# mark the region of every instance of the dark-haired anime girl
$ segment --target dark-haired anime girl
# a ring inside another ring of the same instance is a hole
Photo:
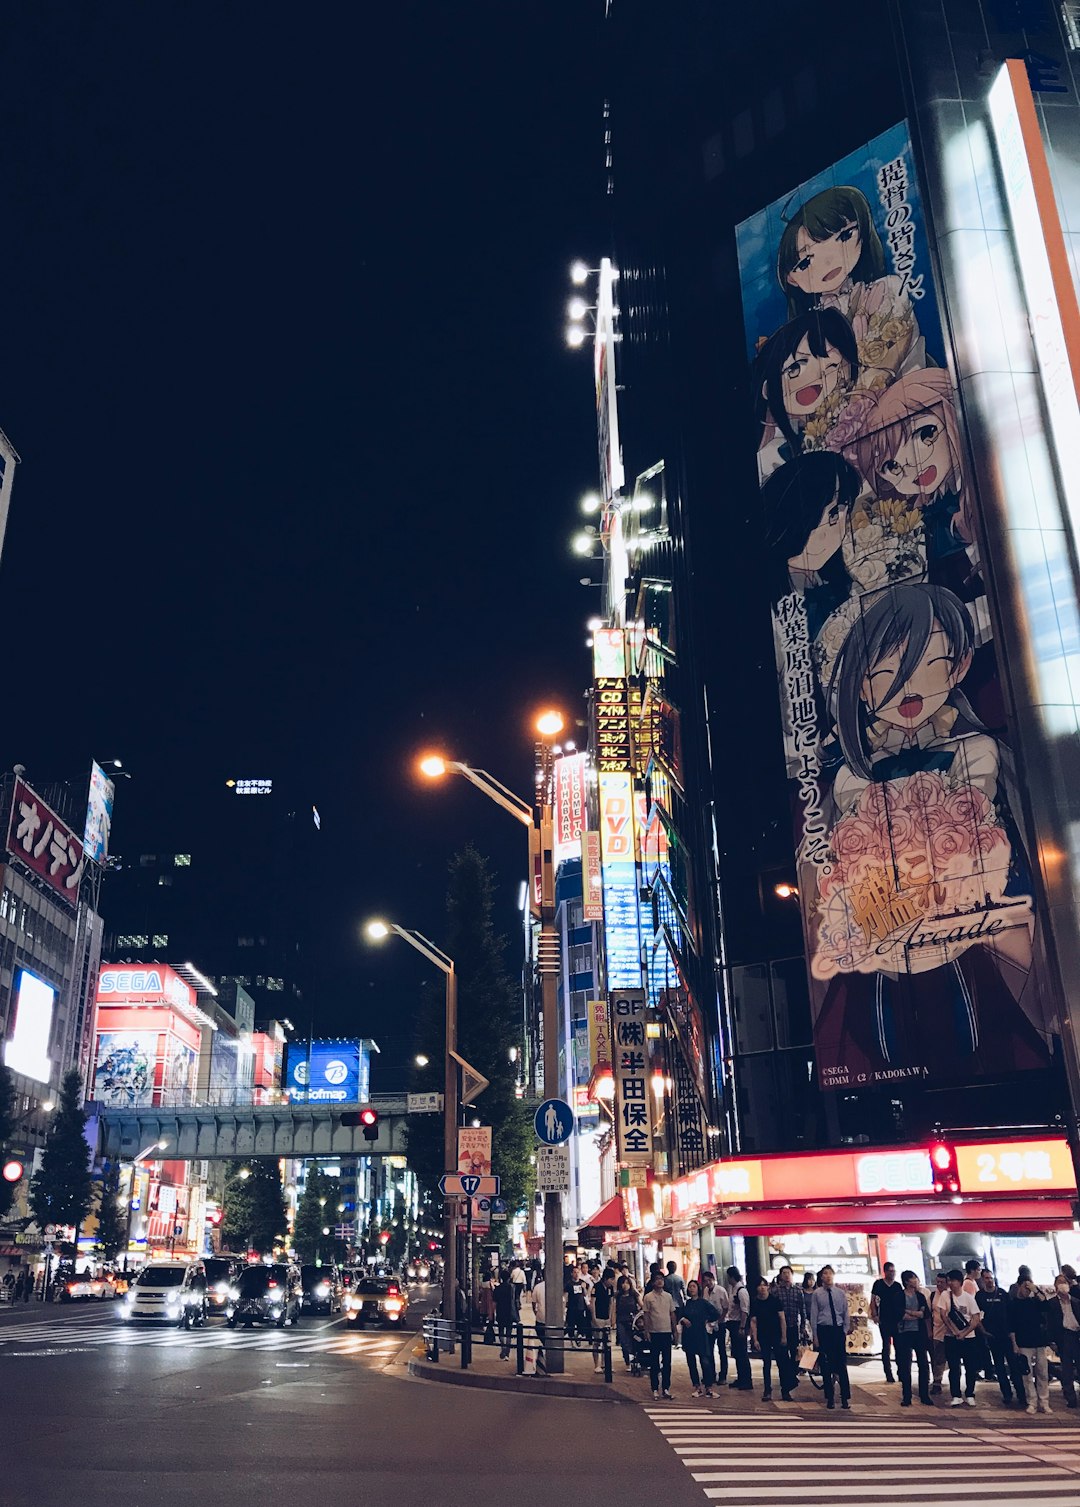
[[[866,385],[882,386],[900,372],[926,365],[925,349],[911,304],[898,276],[886,274],[883,248],[865,194],[851,185],[829,188],[811,197],[788,221],[777,251],[777,276],[792,318],[813,310],[836,310],[852,324],[862,366],[871,374]]]
[[[837,657],[828,695],[844,760],[834,780],[830,862],[819,881],[811,935],[811,972],[828,985],[815,1035],[822,1059],[856,1072],[887,1075],[890,1068],[930,1072],[938,1082],[1047,1065],[1047,1047],[1018,1002],[1025,992],[1032,958],[1031,878],[1007,793],[1003,749],[978,720],[960,690],[976,646],[972,620],[964,603],[946,589],[922,582],[891,587],[871,600]]]
[[[808,313],[784,325],[764,342],[756,361],[757,416],[762,430],[758,456],[759,478],[763,483],[776,467],[804,450],[821,449],[860,374],[856,342],[848,321],[835,310]]]

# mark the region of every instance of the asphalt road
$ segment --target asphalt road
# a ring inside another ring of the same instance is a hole
[[[479,1392],[409,1379],[393,1358],[409,1349],[409,1336],[346,1332],[342,1321],[307,1317],[290,1330],[228,1331],[220,1319],[193,1333],[121,1325],[110,1304],[51,1306],[33,1304],[18,1313],[0,1313],[0,1391],[4,1445],[0,1462],[1,1507],[191,1507],[192,1502],[228,1503],[230,1507],[295,1507],[300,1501],[335,1507],[544,1507],[584,1501],[661,1499],[667,1507],[702,1507],[704,1495],[661,1434],[637,1407]]]

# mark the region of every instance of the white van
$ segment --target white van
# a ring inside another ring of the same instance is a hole
[[[139,1273],[120,1306],[120,1317],[124,1320],[151,1319],[187,1327],[193,1322],[201,1322],[205,1313],[205,1281],[200,1263],[188,1263],[176,1261],[155,1261],[147,1264]]]

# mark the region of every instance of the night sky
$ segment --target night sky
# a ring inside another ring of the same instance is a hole
[[[9,710],[0,755],[39,783],[120,756],[134,775],[118,789],[114,851],[208,850],[207,794],[231,776],[304,778],[322,815],[326,868],[308,877],[324,898],[326,956],[334,980],[315,1025],[389,1035],[422,971],[399,947],[374,957],[356,943],[357,919],[378,911],[440,937],[446,859],[469,836],[495,860],[501,887],[500,923],[509,930],[524,866],[523,831],[461,782],[440,793],[415,788],[407,764],[416,747],[436,743],[530,792],[529,711],[552,698],[580,716],[588,671],[584,624],[599,603],[568,548],[580,495],[597,481],[590,356],[563,346],[569,261],[605,252],[598,5],[482,2],[461,8],[398,0],[392,6],[20,6],[5,14],[0,136],[4,143],[4,304],[0,423],[21,455],[1,571]]]

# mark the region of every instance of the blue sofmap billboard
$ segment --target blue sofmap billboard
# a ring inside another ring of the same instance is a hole
[[[308,1042],[289,1043],[286,1079],[289,1096],[293,1102],[322,1103],[355,1103],[367,1100],[369,1085],[369,1059],[362,1042],[357,1039],[319,1039]]]

